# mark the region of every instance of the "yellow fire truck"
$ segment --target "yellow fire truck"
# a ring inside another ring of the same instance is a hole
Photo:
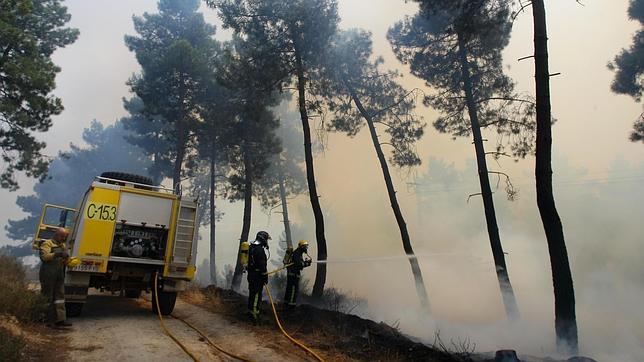
[[[78,265],[67,268],[65,280],[65,293],[68,316],[79,316],[90,287],[120,293],[127,297],[138,298],[142,291],[152,290],[153,311],[167,315],[172,312],[178,291],[185,289],[186,283],[194,278],[197,246],[197,200],[187,200],[178,192],[156,185],[148,177],[118,172],[105,172],[94,179],[82,199],[78,208],[74,209],[48,204],[44,206],[34,243],[51,237],[57,228],[64,227],[70,231],[68,242],[71,257],[81,259]],[[158,277],[158,291],[154,287],[154,277]],[[158,306],[154,295],[158,294]]]

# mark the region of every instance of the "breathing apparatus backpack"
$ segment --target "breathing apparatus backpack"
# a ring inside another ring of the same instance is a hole
[[[283,264],[286,265],[291,264],[293,261],[293,251],[294,253],[293,247],[287,247],[286,251],[285,252],[283,260]]]
[[[250,243],[247,241],[245,241],[240,244],[240,262],[243,268],[247,269],[248,266],[249,254]]]

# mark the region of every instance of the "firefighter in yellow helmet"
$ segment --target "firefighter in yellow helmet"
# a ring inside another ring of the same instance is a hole
[[[47,320],[48,326],[55,328],[66,327],[72,326],[66,319],[64,292],[65,265],[69,257],[66,245],[66,240],[68,236],[68,231],[63,228],[58,228],[51,239],[46,239],[41,242],[39,248],[39,255],[42,262],[40,268],[39,276],[41,287],[41,293],[47,300],[49,306],[47,314]]]
[[[287,281],[284,302],[285,309],[290,309],[295,306],[299,290],[299,285],[302,269],[311,265],[311,258],[309,258],[307,253],[308,249],[308,240],[300,240],[296,249],[292,253],[290,259],[286,264],[292,264],[287,267]]]

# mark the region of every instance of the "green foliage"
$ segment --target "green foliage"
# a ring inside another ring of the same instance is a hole
[[[38,292],[27,290],[27,284],[25,280],[25,272],[22,264],[14,257],[0,254],[0,290],[3,290],[0,294],[0,315],[5,315],[14,316],[24,322],[33,322],[38,320],[43,316],[46,309],[46,304],[44,299]]]
[[[637,102],[641,102],[642,94],[644,90],[644,30],[639,29],[633,37],[633,41],[629,49],[624,49],[615,57],[614,61],[608,64],[608,68],[615,72],[615,78],[612,83],[611,88],[613,92],[628,95],[634,98]],[[631,0],[628,11],[629,18],[638,22],[644,26],[644,0]]]
[[[632,133],[630,137],[631,141],[635,142],[640,141],[644,142],[644,115],[643,113],[635,123],[633,127],[634,128]]]
[[[286,198],[292,197],[301,193],[306,189],[306,177],[302,168],[304,160],[304,152],[302,142],[302,136],[301,123],[299,120],[299,114],[288,109],[288,104],[289,98],[283,97],[279,106],[272,111],[276,114],[280,121],[280,125],[276,133],[281,145],[281,152],[272,155],[269,161],[269,166],[263,176],[258,182],[258,186],[256,190],[256,197],[260,200],[260,204],[267,209],[272,209],[280,206],[282,202],[280,192],[280,182],[283,184]]]
[[[279,98],[272,86],[272,80],[267,74],[271,63],[261,56],[253,45],[239,37],[235,36],[232,42],[227,44],[223,52],[218,78],[221,85],[230,92],[230,100],[235,106],[234,116],[228,119],[222,139],[222,147],[226,149],[228,169],[228,181],[223,194],[230,200],[239,200],[244,198],[246,173],[250,173],[250,177],[253,183],[263,179],[273,157],[281,152],[280,144],[275,134],[279,121],[270,109],[279,102]],[[253,187],[253,195],[261,195],[260,187]]]
[[[146,136],[138,140],[149,144],[145,149],[159,155],[159,175],[168,173],[166,166],[169,159],[174,165],[172,175],[175,186],[180,182],[180,173],[185,157],[194,147],[194,131],[202,117],[202,108],[213,78],[212,59],[218,51],[219,43],[214,40],[215,28],[204,21],[203,14],[197,12],[199,5],[199,0],[180,1],[174,0],[163,0],[158,3],[159,14],[150,14],[146,13],[141,17],[133,17],[134,27],[139,36],[125,36],[125,42],[129,49],[135,53],[142,70],[141,74],[132,78],[128,83],[133,91],[143,104],[137,112],[155,124],[146,129]],[[154,140],[151,146],[149,139]],[[160,145],[153,144],[160,141]]]
[[[149,117],[143,114],[144,105],[142,100],[136,96],[128,100],[123,100],[125,109],[129,112],[131,116],[122,119],[124,130],[131,131],[124,137],[129,143],[141,149],[145,155],[153,161],[148,169],[148,173],[156,182],[161,183],[164,177],[172,176],[172,163],[173,151],[172,144],[164,137],[171,132],[172,125],[165,122],[158,117]]]
[[[46,132],[52,125],[51,117],[61,113],[63,109],[61,100],[50,94],[55,87],[55,76],[60,70],[52,61],[50,57],[57,48],[63,47],[74,42],[78,36],[78,30],[63,27],[71,19],[66,9],[59,0],[0,0],[0,147],[2,151],[2,161],[5,165],[0,177],[0,187],[14,191],[19,187],[15,178],[15,172],[23,172],[28,176],[43,180],[47,173],[48,159],[41,153],[45,146],[44,142],[37,141],[34,132]]]
[[[454,137],[471,136],[471,127],[464,91],[463,66],[463,53],[470,71],[475,107],[482,128],[494,128],[498,135],[497,152],[502,153],[507,145],[514,157],[524,157],[533,152],[535,132],[534,113],[534,101],[515,95],[513,81],[503,73],[502,51],[509,41],[511,27],[509,2],[502,0],[473,1],[469,0],[417,0],[421,9],[415,16],[406,18],[392,27],[387,34],[397,58],[410,66],[412,74],[425,80],[428,85],[437,91],[424,98],[425,104],[441,112],[441,116],[433,124],[438,131],[450,134]]]
[[[94,177],[106,171],[120,171],[141,174],[149,167],[150,162],[139,148],[131,145],[125,140],[131,133],[124,128],[127,119],[123,119],[113,125],[105,127],[97,121],[93,121],[89,127],[83,131],[83,139],[88,147],[81,147],[72,144],[69,151],[61,154],[53,160],[49,169],[48,178],[44,181],[35,185],[33,195],[17,197],[17,204],[28,216],[19,220],[9,220],[6,228],[9,238],[16,240],[25,240],[32,237],[36,229],[43,204],[48,203],[71,207],[76,207]],[[27,245],[24,251],[33,253]]]
[[[635,34],[630,48],[622,50],[608,66],[609,69],[615,72],[615,77],[611,85],[612,92],[628,95],[634,98],[636,102],[640,102],[642,98],[642,94],[644,90],[644,30],[640,29]],[[628,14],[630,19],[637,21],[644,26],[644,0],[631,0],[628,10]],[[630,138],[632,142],[644,141],[644,116],[640,115],[634,125]]]
[[[415,150],[415,143],[423,136],[425,124],[414,114],[416,92],[404,89],[397,81],[401,76],[397,71],[383,71],[378,68],[383,62],[381,57],[371,60],[372,52],[371,34],[365,31],[356,29],[338,33],[333,42],[333,46],[325,68],[325,79],[330,79],[321,92],[325,97],[329,110],[335,114],[329,126],[330,130],[344,132],[353,137],[360,131],[365,123],[363,116],[355,103],[354,96],[362,105],[370,119],[384,128],[389,137],[387,144],[393,148],[390,160],[394,165],[402,167],[419,165],[421,161]]]
[[[324,51],[322,45],[327,44],[336,31],[339,20],[337,9],[337,2],[333,0],[206,0],[208,4],[218,9],[226,28],[233,28],[236,32],[246,34],[256,39],[265,41],[264,46],[274,51],[273,55],[285,62],[291,62],[296,46],[302,58],[306,60],[307,66],[313,65]]]
[[[318,70],[324,62],[331,40],[336,32],[339,19],[336,0],[298,0],[294,1],[280,0],[206,0],[208,4],[218,9],[225,28],[232,28],[237,34],[243,34],[244,38],[260,57],[253,58],[253,60],[263,62],[267,81],[273,88],[282,90],[296,77],[298,69],[302,71],[308,84],[312,84],[319,80]],[[308,97],[302,100],[311,111],[320,111],[320,104],[314,99]],[[301,62],[298,66],[298,58]]]

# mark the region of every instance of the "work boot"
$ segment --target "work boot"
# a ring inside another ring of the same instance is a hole
[[[59,321],[54,324],[58,327],[71,327],[72,325],[72,323],[65,321]]]
[[[249,311],[247,314],[248,317],[250,322],[255,326],[259,325],[258,324],[258,319],[256,315]]]

